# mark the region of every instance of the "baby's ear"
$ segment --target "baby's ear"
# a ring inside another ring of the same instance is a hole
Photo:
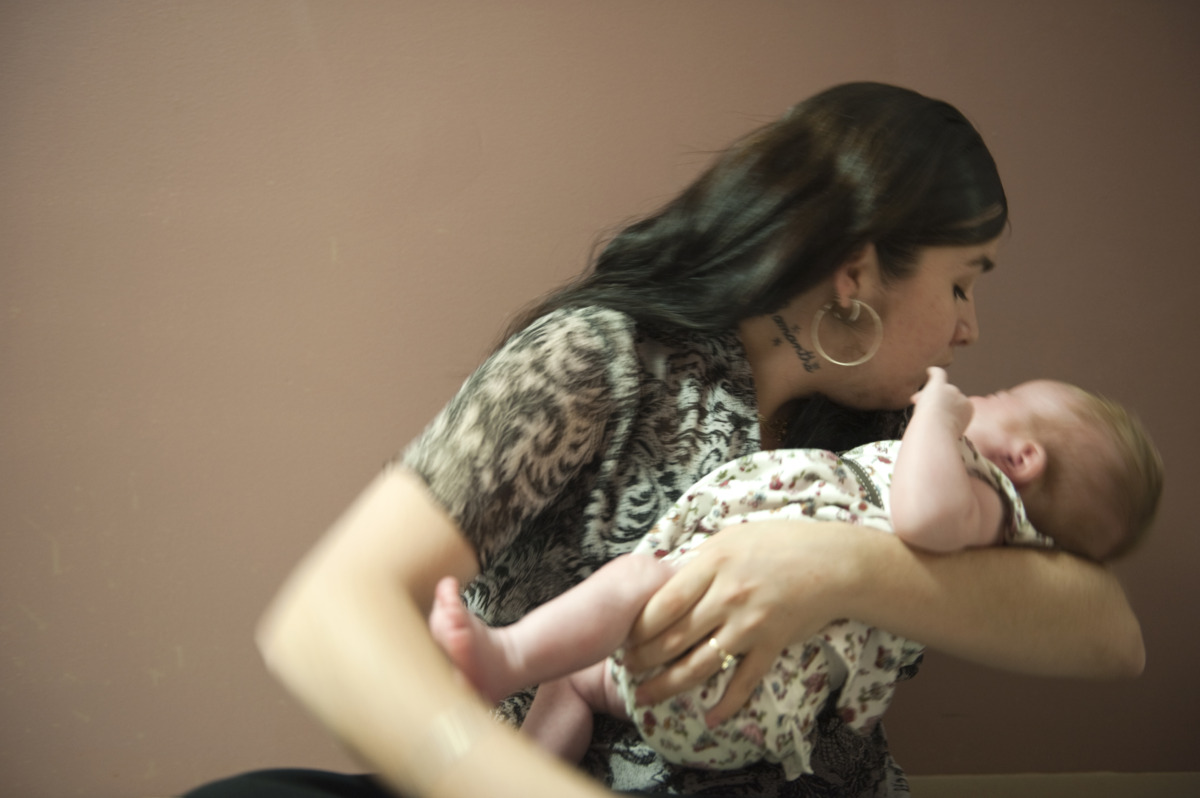
[[[1029,440],[1014,440],[1004,456],[1003,460],[1000,464],[1002,470],[1017,487],[1029,485],[1043,475],[1047,464],[1045,448],[1039,443]]]

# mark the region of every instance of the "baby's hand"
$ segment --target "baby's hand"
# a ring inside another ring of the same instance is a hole
[[[929,379],[923,389],[912,397],[916,407],[915,414],[935,414],[954,426],[956,437],[963,434],[973,415],[973,406],[967,398],[958,388],[947,381],[947,375],[944,369],[931,366],[928,370]]]

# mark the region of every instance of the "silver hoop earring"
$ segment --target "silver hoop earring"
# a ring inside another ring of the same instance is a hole
[[[861,311],[864,307],[872,319],[875,330],[874,340],[864,355],[854,361],[839,361],[830,356],[821,345],[819,338],[819,327],[822,319],[827,311],[836,318],[842,319],[836,307],[832,302],[825,305],[818,310],[814,317],[811,333],[813,345],[819,355],[833,364],[848,367],[853,367],[867,362],[876,354],[883,340],[882,322],[880,316],[869,304],[852,299],[852,307],[849,316],[842,320],[850,323],[858,319]]]

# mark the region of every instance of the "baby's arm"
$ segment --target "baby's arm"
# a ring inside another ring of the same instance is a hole
[[[915,398],[916,408],[904,435],[891,486],[891,514],[895,533],[910,545],[934,552],[949,552],[968,547],[991,545],[999,539],[1004,510],[1001,498],[994,488],[969,474],[963,462],[958,443],[974,412],[971,404],[956,387],[948,383],[943,368],[930,368],[927,385]]]

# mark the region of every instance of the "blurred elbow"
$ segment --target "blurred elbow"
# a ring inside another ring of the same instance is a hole
[[[1146,664],[1146,648],[1141,626],[1136,614],[1131,607],[1127,607],[1124,617],[1124,630],[1120,638],[1123,642],[1120,660],[1120,666],[1119,678],[1136,678],[1143,674]]]
[[[1126,678],[1136,678],[1142,675],[1145,669],[1146,661],[1146,651],[1140,629],[1135,622],[1135,630],[1127,649],[1123,664],[1123,669],[1119,676]]]
[[[305,581],[293,578],[272,601],[258,622],[255,632],[255,643],[268,671],[293,692],[306,662],[312,659],[311,652],[320,652],[325,647],[320,637],[319,621],[322,616],[318,605],[310,606],[306,599],[312,588]]]
[[[1130,668],[1127,674],[1130,678],[1140,677],[1144,672],[1146,660],[1144,648],[1136,659],[1137,660],[1132,660]]]
[[[288,626],[284,618],[286,610],[277,598],[260,619],[255,631],[255,643],[268,671],[278,678],[287,668],[289,646],[287,632]]]
[[[268,667],[273,670],[273,664],[280,655],[281,648],[279,623],[273,606],[259,619],[255,632],[255,643],[260,655]]]
[[[1098,662],[1103,663],[1097,675],[1101,678],[1124,679],[1137,678],[1144,673],[1146,662],[1146,651],[1140,625],[1131,614],[1126,623],[1127,628],[1118,633],[1107,636],[1107,645],[1102,653],[1098,654]]]

